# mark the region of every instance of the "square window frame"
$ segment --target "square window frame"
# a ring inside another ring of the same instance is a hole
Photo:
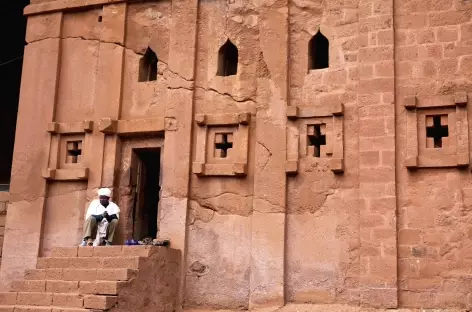
[[[43,178],[49,181],[81,181],[88,180],[89,174],[89,168],[86,166],[91,134],[93,130],[94,121],[86,120],[81,122],[61,123],[53,122],[48,124],[48,131],[50,135],[50,151],[47,165],[42,171]],[[82,141],[82,147],[81,162],[77,163],[66,163],[67,151],[67,147],[66,145],[68,141]]]
[[[424,97],[411,96],[404,98],[403,105],[406,111],[406,149],[405,166],[410,170],[414,170],[420,168],[455,168],[468,167],[470,163],[468,116],[468,96],[466,92],[457,92],[453,94]],[[446,148],[426,148],[426,124],[425,120],[426,116],[435,115],[444,115],[448,114],[449,138],[450,147]]]
[[[195,160],[192,165],[192,172],[199,177],[212,176],[247,176],[249,137],[249,130],[251,118],[251,114],[247,112],[241,113],[217,114],[196,114],[195,121],[197,125],[196,133],[197,137],[196,142],[196,151]],[[231,157],[218,159],[210,156],[214,154],[214,134],[218,131],[224,131],[233,132],[233,148]]]
[[[320,108],[316,107],[306,107],[288,106],[286,113],[289,123],[287,129],[287,149],[286,174],[294,175],[298,173],[300,157],[313,163],[326,163],[333,173],[339,174],[344,172],[344,107],[342,103],[334,103],[329,107]],[[307,157],[307,143],[306,130],[308,125],[319,124],[327,123],[326,144],[323,153],[331,157]]]

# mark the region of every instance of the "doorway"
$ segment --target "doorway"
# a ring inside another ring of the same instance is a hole
[[[144,148],[140,149],[133,149],[132,153],[130,173],[131,171],[131,185],[133,194],[132,215],[132,235],[133,239],[140,240],[147,237],[156,238],[158,229],[157,224],[157,218],[160,190],[160,160],[161,154],[159,148]]]

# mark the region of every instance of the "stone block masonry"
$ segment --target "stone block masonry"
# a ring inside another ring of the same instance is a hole
[[[9,200],[0,200],[0,230],[4,235],[0,283],[4,290],[11,286],[17,295],[2,295],[5,302],[46,304],[77,309],[113,309],[122,284],[142,268],[142,256],[118,245],[103,249],[73,248],[80,241],[85,207],[96,195],[97,187],[112,187],[114,201],[123,209],[115,240],[119,245],[143,229],[157,226],[157,238],[171,240],[171,247],[181,251],[175,292],[176,310],[247,310],[368,311],[372,309],[471,309],[472,219],[471,127],[472,83],[472,3],[461,0],[334,0],[330,1],[244,0],[199,1],[191,0],[133,1],[120,0],[34,0],[25,8],[28,24],[15,148]],[[151,162],[161,167],[155,177],[160,202],[151,208],[153,222],[144,225],[136,212],[147,206],[137,177],[147,176],[139,153],[157,150]],[[7,214],[2,216],[3,202],[10,202]],[[136,211],[135,203],[144,203]]]
[[[2,249],[4,238],[5,229],[6,221],[6,217],[9,199],[9,193],[5,192],[0,192],[0,267],[1,265]]]

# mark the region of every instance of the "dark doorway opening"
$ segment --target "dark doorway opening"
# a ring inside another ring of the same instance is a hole
[[[329,66],[329,41],[322,33],[318,31],[311,39],[309,43],[308,53],[309,55],[309,60],[308,62],[309,66],[308,70],[328,68]]]
[[[157,238],[157,223],[158,207],[160,191],[160,149],[134,149],[132,157],[131,170],[132,185],[134,193],[134,199],[132,216],[133,220],[133,226],[132,233],[133,239],[140,240],[147,237]]]
[[[29,0],[17,0],[4,2],[0,11],[0,25],[2,41],[5,45],[0,51],[0,78],[2,83],[0,85],[0,93],[2,96],[0,102],[0,191],[8,191],[9,189],[16,125],[18,108],[23,56],[25,43],[26,19],[23,15],[23,10],[25,6],[29,4]]]

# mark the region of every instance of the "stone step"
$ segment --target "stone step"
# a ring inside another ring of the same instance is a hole
[[[112,246],[90,247],[57,247],[53,248],[50,256],[53,257],[110,257],[133,256],[147,257],[158,251],[161,247],[146,245],[139,246]]]
[[[0,305],[0,312],[96,312],[105,311],[105,310],[96,309],[90,310],[92,309],[78,308],[53,307],[51,306],[35,306],[15,305]]]
[[[85,294],[108,295],[117,295],[120,289],[128,284],[128,282],[120,281],[74,281],[52,280],[22,280],[18,281],[13,281],[11,285],[11,292],[37,292],[60,293],[75,293],[83,295]]]
[[[134,269],[121,268],[107,269],[77,269],[50,268],[46,269],[26,269],[25,280],[51,280],[74,281],[126,281],[137,274],[138,270]]]
[[[92,310],[80,308],[69,308],[53,307],[49,306],[45,307],[37,306],[23,306],[19,305],[9,306],[4,305],[4,306],[0,305],[0,312],[85,312],[89,312],[94,311],[92,312],[104,311],[102,310]]]
[[[0,305],[7,306],[31,306],[36,307],[36,306],[53,309],[53,307],[62,308],[80,308],[105,310],[109,309],[115,305],[117,301],[117,296],[103,295],[95,295],[91,294],[87,295],[83,295],[71,293],[32,292],[12,292],[10,293],[0,293],[0,299],[5,298],[7,300],[1,300]]]
[[[101,257],[97,257],[49,257],[39,258],[36,267],[37,269],[60,268],[92,269],[111,268],[121,268],[138,269],[141,261],[145,259],[144,257],[134,256]]]

